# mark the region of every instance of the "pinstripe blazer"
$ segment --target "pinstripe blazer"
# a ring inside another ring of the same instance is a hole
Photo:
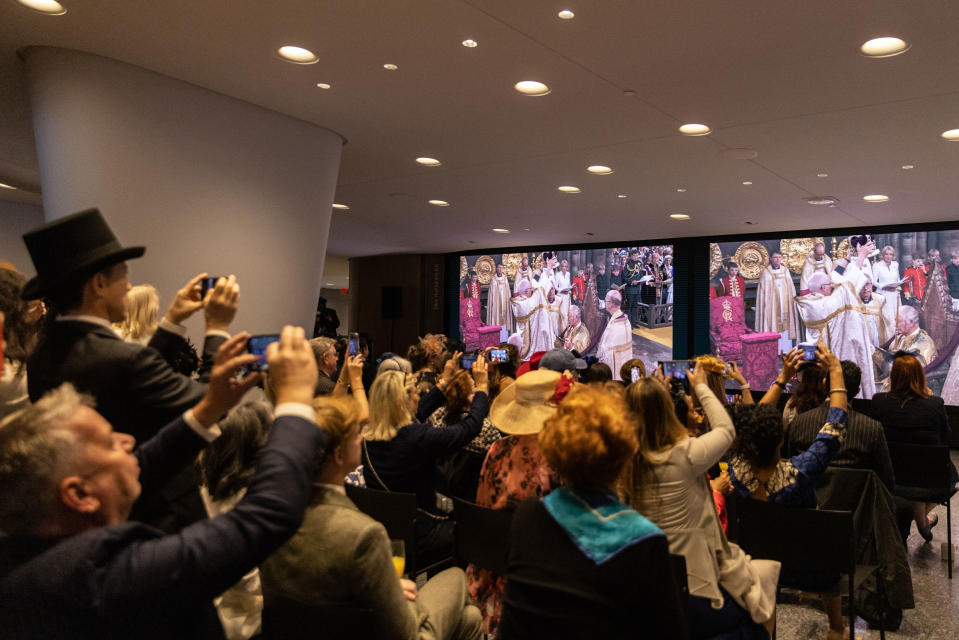
[[[832,460],[831,466],[868,469],[873,470],[885,486],[892,492],[895,484],[893,469],[882,424],[869,416],[849,408],[846,431],[842,446]],[[828,406],[824,405],[799,414],[784,433],[783,456],[792,456],[807,449],[812,443],[826,421]]]

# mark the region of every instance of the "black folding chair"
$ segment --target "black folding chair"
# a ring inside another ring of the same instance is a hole
[[[386,529],[390,539],[403,540],[406,553],[406,572],[412,576],[425,572],[429,575],[437,570],[450,566],[453,558],[447,557],[428,565],[421,566],[416,554],[415,522],[417,517],[416,498],[415,494],[400,492],[390,492],[365,488],[347,484],[346,489],[347,495],[361,511],[382,524]]]
[[[670,559],[677,588],[679,594],[681,610],[684,616],[688,616],[689,594],[687,569],[686,564],[685,557],[681,555],[670,554]]]
[[[314,605],[303,603],[265,588],[263,592],[264,604],[262,615],[262,633],[260,637],[264,640],[313,640],[372,637],[375,632],[372,623],[372,611],[367,608],[346,607],[339,605]]]
[[[454,557],[457,565],[463,567],[470,564],[502,575],[506,574],[510,529],[514,511],[506,509],[491,509],[454,497],[453,501],[454,537]]]
[[[951,498],[956,493],[951,474],[951,461],[949,447],[945,445],[914,444],[890,441],[888,445],[896,482],[894,495],[908,500],[935,503],[945,505],[946,509],[947,553],[948,577],[952,579],[953,554],[951,538]]]
[[[854,592],[858,584],[852,512],[785,507],[731,494],[726,500],[735,504],[731,511],[737,520],[738,544],[748,553],[756,558],[777,560],[785,567],[829,574],[844,574],[848,575],[849,619],[850,640],[854,640],[854,626],[856,615]],[[869,575],[864,567],[859,573],[860,581]],[[884,626],[880,625],[880,637],[885,639]]]

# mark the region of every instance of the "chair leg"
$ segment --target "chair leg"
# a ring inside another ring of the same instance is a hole
[[[855,598],[854,594],[855,572],[855,565],[853,565],[849,575],[849,640],[855,640],[854,632],[854,628],[856,617]]]

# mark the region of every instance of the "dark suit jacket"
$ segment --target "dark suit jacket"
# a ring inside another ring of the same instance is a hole
[[[844,440],[840,449],[830,462],[830,466],[869,469],[874,471],[886,488],[892,491],[895,485],[894,473],[882,424],[866,415],[850,408]],[[792,456],[808,449],[825,423],[828,409],[827,404],[823,405],[800,414],[794,419],[784,435],[784,455]]]
[[[93,395],[97,403],[97,409],[118,431],[131,434],[141,441],[152,437],[159,429],[196,404],[205,392],[206,385],[174,371],[169,363],[185,343],[182,337],[159,328],[147,347],[124,342],[110,329],[96,324],[80,321],[56,321],[51,323],[43,339],[29,359],[27,367],[29,396],[34,403],[45,393],[65,382],[71,382],[79,391]],[[218,348],[226,339],[222,337],[208,336],[204,345],[204,373],[208,374]]]
[[[0,629],[5,639],[205,638],[222,634],[211,601],[262,561],[297,530],[310,497],[318,450],[328,442],[325,433],[311,422],[296,416],[279,417],[244,498],[229,513],[194,524],[173,536],[133,521],[95,529],[63,539],[8,537],[0,539]],[[144,494],[154,491],[172,474],[191,462],[205,443],[181,418],[170,424],[137,450]]]
[[[890,393],[878,393],[873,396],[870,412],[875,419],[881,422],[886,432],[887,437],[891,440],[916,444],[949,444],[951,439],[951,430],[943,399],[936,396],[908,401],[903,406],[901,398]]]

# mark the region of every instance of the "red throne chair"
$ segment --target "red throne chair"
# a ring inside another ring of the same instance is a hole
[[[760,389],[768,389],[779,373],[778,345],[780,334],[773,332],[756,332],[746,327],[745,318],[744,299],[739,297],[721,296],[710,300],[710,340],[712,352],[724,360],[737,362],[750,385]]]
[[[460,307],[459,324],[461,336],[467,350],[476,350],[500,345],[501,325],[485,325],[481,318],[481,304],[479,298],[465,298],[460,300]]]

